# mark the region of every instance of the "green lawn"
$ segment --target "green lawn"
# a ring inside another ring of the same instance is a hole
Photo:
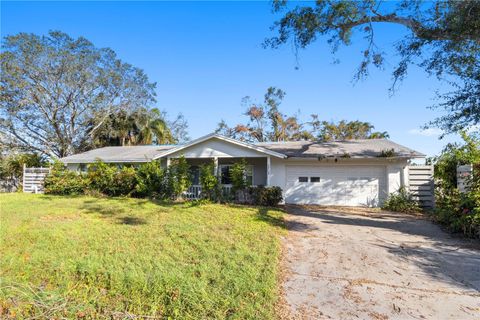
[[[148,316],[156,318],[189,319],[223,318],[244,319],[268,319],[274,317],[274,308],[278,295],[277,277],[280,248],[279,237],[284,232],[282,214],[279,210],[239,206],[210,204],[196,205],[187,203],[165,204],[142,199],[117,198],[107,199],[88,197],[67,197],[21,194],[1,194],[0,199],[1,210],[0,229],[1,244],[0,251],[0,315],[21,319],[33,315],[43,318],[110,318],[118,319]]]

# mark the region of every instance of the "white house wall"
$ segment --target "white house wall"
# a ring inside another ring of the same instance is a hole
[[[387,177],[388,185],[387,194],[393,193],[398,191],[402,186],[406,186],[407,182],[406,181],[407,160],[387,165]]]
[[[406,176],[405,172],[407,165],[407,160],[399,159],[390,160],[382,159],[338,159],[337,163],[332,159],[320,161],[311,159],[281,159],[271,158],[271,185],[281,187],[285,194],[287,183],[287,166],[300,166],[330,169],[347,168],[351,169],[357,167],[374,167],[376,171],[382,173],[379,179],[379,199],[380,203],[385,200],[389,193],[396,192],[402,186],[406,184],[405,178]]]
[[[272,186],[276,186],[280,187],[283,191],[285,189],[286,181],[286,165],[287,161],[283,159],[271,158],[271,170],[270,185]]]
[[[209,140],[199,143],[181,150],[168,156],[171,157],[178,157],[183,155],[187,158],[211,158],[216,157],[220,158],[229,157],[236,157],[240,158],[253,157],[266,157],[265,154],[252,149],[237,145],[217,139],[209,139]]]
[[[68,164],[67,165],[67,169],[71,171],[78,171],[79,169],[79,164],[70,163]]]

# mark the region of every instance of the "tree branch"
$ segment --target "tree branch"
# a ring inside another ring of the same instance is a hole
[[[344,34],[353,28],[358,26],[370,23],[392,23],[402,25],[408,28],[419,38],[425,40],[450,40],[454,37],[457,38],[459,34],[452,34],[451,30],[436,28],[430,28],[426,27],[421,23],[415,19],[402,17],[398,16],[394,13],[382,15],[377,12],[372,10],[375,15],[373,16],[365,16],[362,18],[349,23],[339,24],[337,27],[341,29]],[[467,40],[473,40],[479,43],[480,39],[464,39]]]

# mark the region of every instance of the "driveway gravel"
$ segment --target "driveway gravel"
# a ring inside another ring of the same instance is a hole
[[[284,249],[282,266],[283,274],[283,298],[279,309],[284,318],[297,319],[480,319],[480,245],[479,241],[456,238],[443,231],[436,225],[420,217],[371,209],[287,206],[287,218],[288,235],[283,239]]]

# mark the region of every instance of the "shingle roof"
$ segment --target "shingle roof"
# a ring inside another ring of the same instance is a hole
[[[344,157],[347,155],[351,158],[375,158],[381,156],[382,151],[394,150],[394,157],[416,158],[421,157],[425,157],[425,155],[386,139],[368,139],[364,140],[355,140],[324,142],[298,141],[255,143],[255,145],[271,151],[286,155],[288,157],[312,158],[325,157]],[[162,157],[165,152],[180,146],[176,145],[150,145],[148,146],[106,147],[92,150],[60,159],[63,163],[90,163],[100,159],[105,162],[147,162]]]
[[[149,145],[147,146],[130,146],[122,147],[118,146],[112,147],[107,147],[95,149],[82,153],[70,156],[61,159],[59,160],[65,163],[90,163],[100,159],[105,162],[147,162],[152,160],[156,156],[176,146],[172,145]]]
[[[353,140],[326,142],[297,141],[281,142],[274,142],[256,143],[260,146],[286,155],[289,157],[299,157],[303,158],[314,157],[339,157],[347,155],[352,158],[371,158],[381,156],[382,152],[393,149],[395,157],[405,157],[409,158],[422,157],[426,155],[386,139],[365,139],[363,140]]]

